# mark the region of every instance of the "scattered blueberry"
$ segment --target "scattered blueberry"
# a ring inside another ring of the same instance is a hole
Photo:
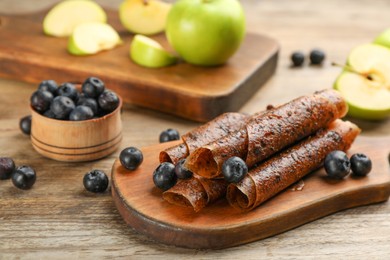
[[[69,115],[75,107],[73,100],[65,96],[59,96],[55,97],[51,105],[50,109],[54,114],[57,119],[66,119],[70,116]]]
[[[31,117],[32,119],[31,115],[27,115],[29,116],[26,116],[20,119],[19,126],[22,132],[27,135],[30,135],[31,131]]]
[[[12,174],[12,181],[13,183],[17,188],[26,190],[31,188],[35,182],[36,180],[36,173],[34,169],[28,166],[20,166],[16,168],[16,169]]]
[[[105,85],[103,81],[95,77],[88,77],[82,85],[82,91],[85,95],[87,97],[93,98],[97,98],[103,93],[105,89]]]
[[[168,129],[162,132],[161,133],[159,137],[159,141],[160,143],[167,142],[175,140],[179,140],[180,139],[180,135],[178,131],[174,129]]]
[[[14,161],[10,158],[6,157],[0,157],[0,180],[2,180],[9,179],[11,176],[15,169],[15,165]]]
[[[81,105],[90,107],[92,110],[94,115],[97,115],[98,113],[98,105],[96,100],[92,98],[88,98],[84,96],[81,95],[78,100],[77,102],[77,106],[79,106]]]
[[[371,171],[372,167],[372,163],[370,158],[364,154],[358,153],[353,155],[352,155],[350,159],[352,173],[356,176],[365,176]]]
[[[73,101],[77,101],[78,96],[78,92],[74,84],[70,83],[67,82],[60,85],[57,91],[57,95],[60,96],[64,96],[69,98],[73,100]]]
[[[100,170],[93,170],[87,173],[86,173],[83,179],[83,184],[86,190],[94,193],[103,192],[107,189],[109,182],[107,175],[102,171]]]
[[[321,50],[315,49],[310,52],[310,58],[311,64],[318,65],[322,63],[324,61],[325,57],[325,53]]]
[[[337,179],[341,179],[348,175],[350,172],[351,168],[351,164],[345,152],[337,150],[329,153],[326,157],[324,163],[325,170],[329,177]]]
[[[53,100],[53,95],[51,92],[47,91],[40,91],[38,90],[33,93],[30,99],[31,105],[34,109],[35,110],[40,113],[44,113],[50,106]]]
[[[230,183],[237,183],[243,179],[248,172],[248,168],[246,164],[241,158],[234,156],[225,161],[222,166],[222,173],[224,177],[225,180]]]
[[[88,120],[93,118],[94,114],[91,108],[90,107],[81,105],[82,106],[78,106],[73,109],[69,116],[69,120],[72,121],[77,121]]]
[[[107,112],[111,112],[115,110],[118,107],[119,103],[119,99],[117,95],[114,92],[110,91],[105,91],[99,96],[98,101],[98,103],[101,109]]]
[[[302,65],[304,62],[305,57],[303,53],[301,52],[294,52],[293,54],[292,52],[291,59],[293,63],[293,66],[297,67],[302,66]]]
[[[187,179],[193,176],[193,173],[186,168],[185,169],[184,163],[185,165],[185,159],[181,159],[175,166],[175,171],[177,178],[182,179]]]
[[[123,149],[120,154],[119,158],[122,165],[124,167],[129,170],[134,170],[139,167],[139,166],[143,161],[143,155],[141,151],[138,148],[134,147],[129,147],[124,149]]]
[[[41,82],[38,88],[38,90],[44,91],[48,91],[52,93],[54,97],[56,95],[58,87],[57,83],[53,80],[45,80]]]
[[[153,174],[153,181],[156,187],[164,191],[165,191],[169,189],[175,185],[177,180],[177,177],[175,173],[175,167],[172,163],[166,162],[162,162],[156,169]]]

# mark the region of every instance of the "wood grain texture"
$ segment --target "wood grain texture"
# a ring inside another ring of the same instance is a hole
[[[200,67],[181,62],[172,66],[156,69],[145,68],[137,65],[129,59],[129,48],[132,37],[120,24],[116,11],[107,11],[109,23],[119,32],[123,40],[123,44],[115,49],[90,56],[81,57],[73,56],[67,53],[66,48],[68,42],[66,38],[46,37],[42,31],[42,21],[47,11],[42,11],[37,13],[15,16],[0,15],[1,22],[0,31],[2,38],[0,45],[0,76],[15,79],[36,83],[49,78],[61,82],[69,81],[82,82],[91,75],[97,76],[103,80],[127,102],[180,116],[197,121],[205,122],[225,112],[238,110],[269,78],[275,72],[279,47],[276,41],[266,36],[254,34],[247,34],[240,48],[225,65],[213,67]],[[164,34],[152,37],[164,46],[170,49]]]
[[[13,80],[0,79],[0,156],[12,156],[18,165],[27,164],[36,168],[38,176],[37,181],[30,191],[22,191],[14,188],[10,181],[0,181],[0,258],[9,259],[208,259],[358,259],[387,259],[390,254],[390,201],[373,205],[354,208],[336,213],[275,236],[243,245],[221,250],[200,250],[179,248],[158,243],[130,229],[122,219],[113,202],[110,191],[97,195],[85,192],[81,181],[84,173],[96,167],[109,173],[121,149],[129,146],[146,147],[157,143],[159,133],[168,128],[176,128],[183,134],[200,124],[151,110],[128,105],[123,107],[123,139],[120,149],[110,156],[98,161],[71,164],[47,159],[35,152],[31,145],[29,137],[22,135],[18,127],[19,118],[30,113],[28,106],[29,96],[38,86]],[[246,14],[248,30],[255,33],[268,34],[279,41],[281,49],[276,74],[241,108],[241,112],[252,113],[262,110],[269,104],[281,104],[301,95],[332,86],[341,69],[329,65],[331,61],[344,62],[350,50],[359,44],[368,42],[389,25],[387,0],[370,1],[336,0],[322,1],[300,0],[242,0]],[[1,0],[0,13],[19,14],[41,10],[60,0]],[[291,69],[289,55],[296,50],[301,50],[306,54],[314,47],[325,49],[327,57],[322,67],[306,65],[298,69]],[[351,119],[363,129],[362,136],[389,136],[390,120],[374,122]],[[122,0],[96,0],[102,4],[113,9],[118,7]]]

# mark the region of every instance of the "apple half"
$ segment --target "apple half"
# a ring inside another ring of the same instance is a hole
[[[117,32],[109,25],[105,23],[93,22],[79,24],[74,30],[68,42],[68,52],[74,55],[78,56],[95,54],[101,51],[111,49],[123,42]]]
[[[139,65],[150,68],[158,68],[168,66],[173,64],[177,62],[177,58],[166,50],[156,41],[148,37],[141,35],[135,35],[130,46],[130,56],[133,61]]]
[[[119,17],[121,22],[126,29],[133,33],[147,35],[151,35],[159,33],[164,31],[165,29],[168,12],[169,12],[171,8],[171,4],[163,2],[159,0],[126,0],[122,2],[119,8]]]
[[[70,36],[73,32],[74,28],[80,24],[87,22],[96,22],[107,23],[107,16],[105,12],[99,5],[92,1],[88,0],[67,0],[60,3],[56,5],[48,12],[43,21],[43,30],[45,34],[53,36],[60,37]]]
[[[348,67],[353,69],[353,71],[345,69],[335,81],[334,88],[340,91],[349,105],[349,110],[348,114],[353,117],[372,120],[380,120],[384,119],[390,115],[390,50],[382,46],[374,44],[364,44],[353,49],[350,54],[347,61]]]

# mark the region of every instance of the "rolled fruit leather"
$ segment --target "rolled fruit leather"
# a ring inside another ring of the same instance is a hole
[[[344,122],[341,120],[336,120],[326,129],[319,130],[316,134],[285,150],[262,163],[257,167],[251,169],[241,182],[234,184],[229,184],[226,195],[229,204],[238,209],[245,210],[251,210],[302,178],[322,165],[327,154],[335,150],[348,150],[353,142],[360,132],[360,129],[354,124],[350,122]]]
[[[314,133],[320,129],[326,127],[333,121],[346,115],[348,108],[346,103],[339,92],[330,89],[316,92],[313,95],[303,96],[293,100],[281,106],[269,110],[263,113],[256,114],[250,118],[247,124],[237,131],[223,137],[213,142],[198,148],[190,154],[186,161],[186,167],[191,171],[205,178],[222,178],[221,167],[224,161],[233,156],[237,156],[244,159],[249,168],[262,161],[286,147]]]

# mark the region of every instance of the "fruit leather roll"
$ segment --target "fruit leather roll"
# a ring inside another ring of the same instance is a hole
[[[246,161],[249,168],[284,148],[314,133],[318,130],[327,126],[333,121],[344,116],[347,112],[348,108],[346,102],[338,92],[333,90],[320,91],[308,96],[303,96],[283,105],[252,116],[247,124],[239,130],[223,137],[213,142],[198,148],[188,156],[186,163],[186,167],[193,172],[206,178],[216,178],[221,177],[221,167],[224,161],[233,156],[237,156]]]
[[[164,162],[171,162],[175,164],[180,160],[187,157],[189,153],[193,151],[197,148],[201,146],[211,142],[221,137],[229,134],[239,129],[245,125],[249,116],[241,113],[224,113],[216,118],[201,126],[182,136],[183,143],[180,144],[167,149],[161,152],[159,158],[161,163]]]
[[[227,191],[227,200],[233,207],[244,210],[249,210],[254,208],[275,195],[322,165],[327,154],[335,150],[348,150],[355,139],[360,132],[359,128],[351,122],[344,122],[340,120],[336,120],[326,129],[319,130],[316,134],[285,150],[264,162],[249,171],[242,181],[236,184],[229,184]]]
[[[176,205],[188,207],[192,207],[196,213],[207,205],[211,203],[220,198],[224,197],[226,193],[227,182],[222,179],[208,179],[198,176],[194,176],[189,179],[181,180],[174,186],[168,190],[163,193],[163,199],[171,203]]]

